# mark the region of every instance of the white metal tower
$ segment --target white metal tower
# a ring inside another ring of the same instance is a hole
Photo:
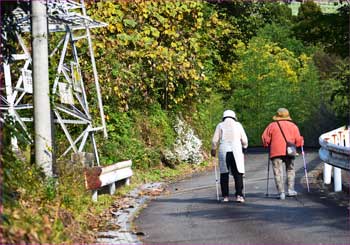
[[[84,0],[77,1],[69,0],[47,0],[48,16],[48,29],[51,34],[49,38],[50,47],[54,47],[49,54],[51,71],[55,69],[55,74],[51,74],[51,92],[53,105],[54,121],[60,125],[69,144],[60,156],[64,156],[71,151],[78,152],[83,152],[89,137],[90,138],[97,165],[99,165],[99,158],[94,134],[101,130],[106,138],[107,134],[105,120],[99,83],[91,37],[90,29],[107,26],[107,24],[94,20],[87,16]],[[4,96],[0,95],[3,103],[0,107],[4,115],[10,115],[21,127],[26,134],[30,137],[26,124],[33,121],[32,111],[33,107],[32,93],[33,93],[31,65],[31,48],[26,39],[31,30],[31,24],[30,13],[26,12],[20,8],[13,10],[20,32],[16,33],[19,46],[22,51],[12,55],[14,62],[3,64],[5,80]],[[82,64],[79,58],[82,54],[78,47],[84,46],[84,41],[91,62]],[[93,118],[89,106],[93,101],[99,112],[99,118]],[[11,144],[16,148],[18,143],[14,137]],[[87,67],[91,67],[90,75]],[[84,81],[88,77],[92,78],[88,81]],[[89,96],[86,91],[90,91]]]

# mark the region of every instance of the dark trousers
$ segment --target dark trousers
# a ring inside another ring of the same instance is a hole
[[[220,182],[222,194],[223,197],[228,197],[229,195],[229,173],[231,172],[233,175],[235,183],[235,187],[236,191],[235,196],[239,195],[243,196],[242,192],[243,188],[243,174],[238,172],[238,171],[234,157],[232,152],[227,152],[226,157],[226,161],[227,167],[229,171],[228,173],[221,173],[220,176]]]

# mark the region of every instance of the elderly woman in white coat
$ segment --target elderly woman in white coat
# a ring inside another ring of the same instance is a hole
[[[223,114],[222,122],[217,125],[212,141],[212,147],[211,154],[214,158],[216,155],[216,149],[219,148],[220,183],[224,203],[229,201],[229,172],[234,177],[236,193],[235,194],[237,202],[244,202],[243,189],[243,174],[245,173],[244,158],[243,147],[245,150],[248,146],[248,140],[243,126],[238,122],[234,111],[230,110],[226,110]]]

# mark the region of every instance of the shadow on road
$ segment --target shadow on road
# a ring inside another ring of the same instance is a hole
[[[325,218],[327,219],[327,224],[337,229],[345,231],[349,231],[345,218],[341,223],[339,217],[345,217],[343,212],[338,212],[336,216],[334,210],[328,214],[325,211],[324,206],[314,205],[316,206],[305,205],[303,196],[293,197],[287,198],[285,201],[277,200],[275,196],[265,197],[265,193],[258,192],[260,193],[250,193],[246,203],[242,204],[233,202],[223,203],[218,203],[215,199],[205,198],[190,198],[186,199],[180,198],[165,198],[158,199],[154,202],[172,203],[175,205],[186,204],[190,204],[201,207],[208,207],[204,209],[180,212],[174,211],[165,215],[176,216],[185,216],[188,218],[196,218],[218,220],[233,219],[238,222],[249,222],[254,220],[254,222],[265,221],[276,224],[288,224],[288,226],[297,228],[313,226],[314,230],[317,226],[324,228]],[[329,204],[329,208],[332,209],[332,204]],[[323,231],[318,229],[318,233]]]

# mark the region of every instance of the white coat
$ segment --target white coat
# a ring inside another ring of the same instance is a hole
[[[219,153],[218,155],[219,159],[220,173],[227,173],[228,171],[226,163],[226,152],[233,152],[237,168],[239,173],[245,173],[244,159],[244,155],[241,148],[248,148],[248,139],[244,130],[243,126],[238,122],[231,118],[226,118],[225,120],[217,125],[214,135],[212,139],[212,149],[216,150],[219,146]]]

